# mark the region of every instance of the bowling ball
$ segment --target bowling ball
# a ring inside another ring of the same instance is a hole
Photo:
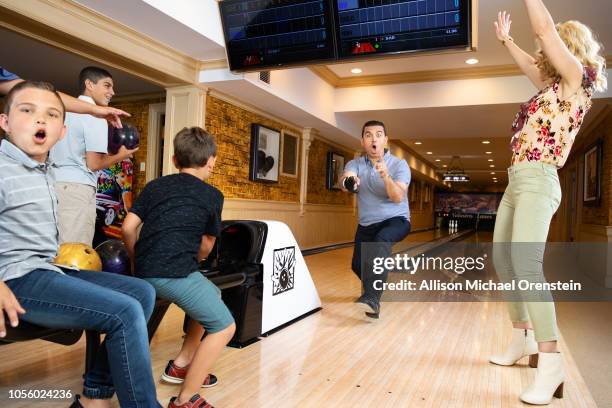
[[[121,146],[125,146],[128,149],[133,149],[139,146],[139,132],[136,128],[126,123],[124,123],[122,127],[118,128],[109,125],[108,130],[108,152],[111,154],[116,154],[119,150]]]
[[[348,191],[357,193],[356,192],[358,191],[358,186],[354,177],[353,176],[347,177],[344,180],[344,186]]]
[[[89,246],[81,243],[65,243],[60,245],[56,258],[54,259],[54,263],[72,268],[76,268],[86,270],[100,271],[102,268],[102,260],[96,251]]]
[[[131,264],[128,252],[124,244],[121,240],[111,239],[102,243],[96,247],[96,251],[101,258],[102,268],[103,271],[108,272],[125,275],[131,275]]]

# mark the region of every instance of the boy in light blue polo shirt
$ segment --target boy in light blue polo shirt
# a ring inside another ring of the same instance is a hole
[[[56,188],[58,199],[58,222],[60,243],[69,242],[79,242],[91,246],[95,230],[97,177],[96,171],[107,168],[114,164],[131,157],[137,149],[129,150],[122,146],[115,155],[107,155],[108,127],[106,120],[83,114],[67,113],[65,122],[67,129],[66,137],[51,150],[51,157],[57,166],[56,177]],[[114,94],[112,75],[100,67],[86,67],[81,72],[79,78],[81,89],[80,100],[95,105],[107,106]]]
[[[352,191],[357,193],[359,222],[355,237],[355,244],[352,262],[352,269],[362,281],[363,293],[356,303],[364,305],[367,317],[379,318],[382,290],[376,288],[375,281],[386,282],[388,273],[386,269],[379,275],[373,274],[373,259],[377,257],[390,257],[392,245],[404,239],[410,231],[410,215],[407,197],[407,190],[412,176],[407,162],[384,150],[388,140],[383,122],[370,121],[365,123],[362,129],[361,144],[365,151],[365,155],[346,163],[341,185],[346,192],[345,182],[351,177],[354,184]]]

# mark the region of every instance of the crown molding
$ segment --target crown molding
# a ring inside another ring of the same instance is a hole
[[[276,122],[283,126],[283,129],[290,131],[288,133],[301,135],[303,127],[290,122],[286,120],[266,112],[250,104],[241,101],[231,96],[214,89],[208,89],[207,94],[209,96],[215,98],[232,105],[268,119]]]
[[[70,0],[30,0],[24,1],[0,0],[0,26],[49,45],[129,73],[164,87],[197,83],[198,61],[156,40],[80,4]]]
[[[523,75],[516,65],[499,65],[499,66],[437,70],[419,71],[408,72],[377,75],[371,75],[351,77],[339,77],[331,70],[325,66],[317,67],[312,71],[314,72],[333,86],[340,88],[368,86],[376,86],[403,83],[432,82],[437,81],[475,79],[484,78]]]
[[[340,82],[341,78],[337,75],[325,65],[318,65],[309,67],[311,71],[317,75],[329,84],[334,87],[338,87]]]
[[[503,65],[436,70],[418,71],[386,74],[349,77],[340,77],[325,65],[309,67],[316,74],[331,85],[338,88],[368,86],[376,86],[403,83],[432,82],[437,81],[474,79],[511,76],[519,76],[523,74],[517,65],[511,64],[507,65]],[[612,55],[607,55],[606,60],[607,67],[612,63]]]
[[[198,66],[198,72],[204,70],[212,69],[229,68],[228,63],[226,59],[218,59],[220,60],[215,60],[199,61]]]

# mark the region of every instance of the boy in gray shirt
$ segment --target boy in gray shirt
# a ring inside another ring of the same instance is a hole
[[[0,125],[9,137],[0,143],[0,337],[7,335],[3,316],[6,311],[11,326],[16,327],[21,319],[30,323],[51,328],[95,330],[107,334],[91,369],[86,373],[82,399],[78,395],[70,408],[88,407],[92,405],[110,407],[110,399],[116,390],[121,407],[159,407],[152,375],[146,322],[152,312],[155,300],[155,291],[149,284],[136,278],[109,273],[60,268],[52,263],[58,249],[58,232],[56,222],[57,202],[54,189],[54,166],[47,156],[52,146],[64,136],[64,106],[53,86],[47,83],[26,81],[15,85],[6,97],[4,113],[0,114]]]

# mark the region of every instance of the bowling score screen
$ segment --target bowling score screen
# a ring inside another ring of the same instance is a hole
[[[336,36],[338,59],[348,59],[361,58],[368,55],[388,54],[450,48],[469,48],[471,44],[470,25],[470,0],[335,0]]]
[[[268,68],[319,61],[334,60],[336,55],[334,46],[333,29],[331,16],[332,8],[328,0],[316,0],[312,1],[296,0],[223,0],[219,4],[229,64],[232,71],[254,71]]]

